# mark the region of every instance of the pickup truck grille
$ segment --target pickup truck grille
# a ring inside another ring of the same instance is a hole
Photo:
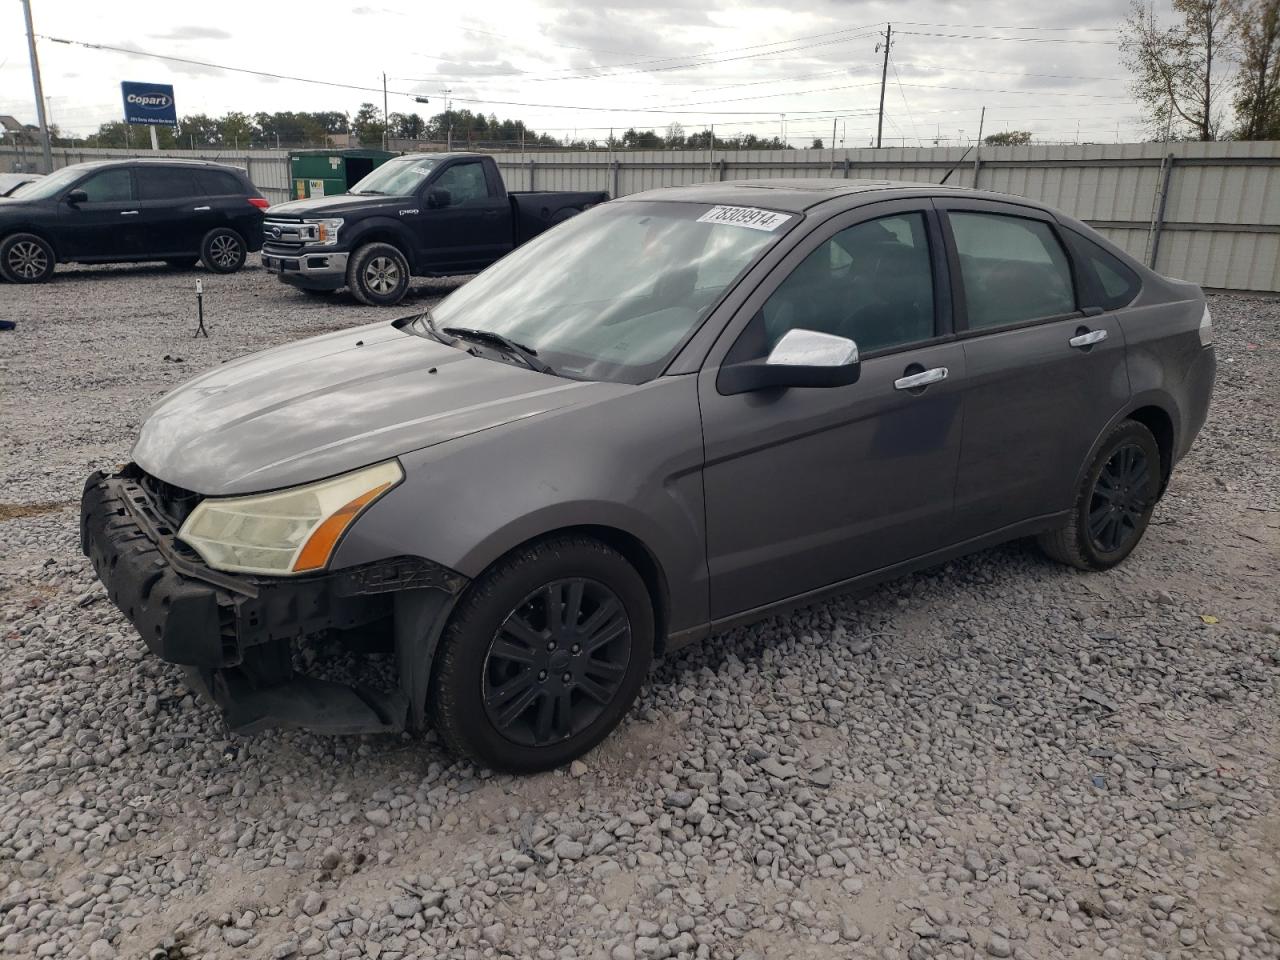
[[[289,251],[295,251],[315,239],[315,225],[295,221],[273,220],[269,219],[264,221],[263,228],[264,243]]]

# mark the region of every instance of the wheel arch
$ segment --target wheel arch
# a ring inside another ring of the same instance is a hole
[[[665,650],[671,611],[671,603],[667,576],[657,555],[640,536],[617,525],[599,522],[585,522],[552,528],[525,538],[487,560],[471,582],[477,580],[510,555],[541,541],[564,536],[580,536],[594,539],[607,545],[623,556],[639,574],[649,595],[654,615],[654,657],[661,656]]]
[[[1131,420],[1141,424],[1151,431],[1156,441],[1161,460],[1161,477],[1160,496],[1164,493],[1171,477],[1178,435],[1177,408],[1171,397],[1161,394],[1146,394],[1136,397],[1110,420],[1099,433],[1079,469],[1073,490],[1078,488],[1099,450],[1106,439],[1119,424]]]
[[[16,234],[33,234],[49,245],[53,251],[55,259],[58,263],[69,262],[63,260],[62,255],[52,233],[38,226],[24,223],[0,231],[0,244]]]
[[[371,243],[386,243],[398,249],[409,264],[411,272],[416,269],[412,239],[405,227],[397,221],[380,218],[362,222],[358,224],[350,242],[350,252],[353,257],[361,246]]]

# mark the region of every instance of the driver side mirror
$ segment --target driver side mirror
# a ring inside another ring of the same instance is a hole
[[[767,358],[722,367],[717,384],[720,394],[731,395],[767,389],[798,387],[835,387],[854,384],[860,376],[860,360],[856,342],[847,338],[805,329],[792,329],[785,334],[773,348]]]
[[[437,187],[433,187],[428,189],[426,198],[428,207],[433,208],[442,208],[450,206],[452,202],[451,194],[447,190]]]
[[[64,199],[69,205],[74,206],[89,201],[88,193],[82,189],[73,189],[66,194]]]

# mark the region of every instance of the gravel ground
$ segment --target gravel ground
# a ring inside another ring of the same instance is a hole
[[[257,270],[204,279],[210,340],[194,340],[193,275],[147,268],[62,270],[51,286],[0,286],[0,317],[18,320],[17,333],[0,333],[0,480],[0,616],[0,955],[63,958],[599,958],[1280,957],[1280,597],[1274,588],[1280,548],[1280,302],[1214,297],[1220,382],[1208,425],[1176,476],[1142,547],[1116,572],[1089,576],[1048,564],[1025,544],[1013,544],[896,581],[861,599],[827,603],[718,638],[657,666],[631,718],[600,748],[569,771],[512,779],[453,761],[431,738],[326,738],[291,732],[231,738],[208,707],[192,701],[175,669],[152,658],[105,597],[77,548],[76,501],[88,471],[123,460],[148,403],[195,372],[247,351],[394,314],[291,292]],[[439,284],[416,290],[419,304],[442,292]]]

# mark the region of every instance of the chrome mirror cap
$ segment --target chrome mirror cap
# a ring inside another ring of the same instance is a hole
[[[857,363],[859,358],[857,345],[853,340],[835,335],[804,329],[793,329],[785,333],[770,352],[766,362],[770,366],[839,367]]]

